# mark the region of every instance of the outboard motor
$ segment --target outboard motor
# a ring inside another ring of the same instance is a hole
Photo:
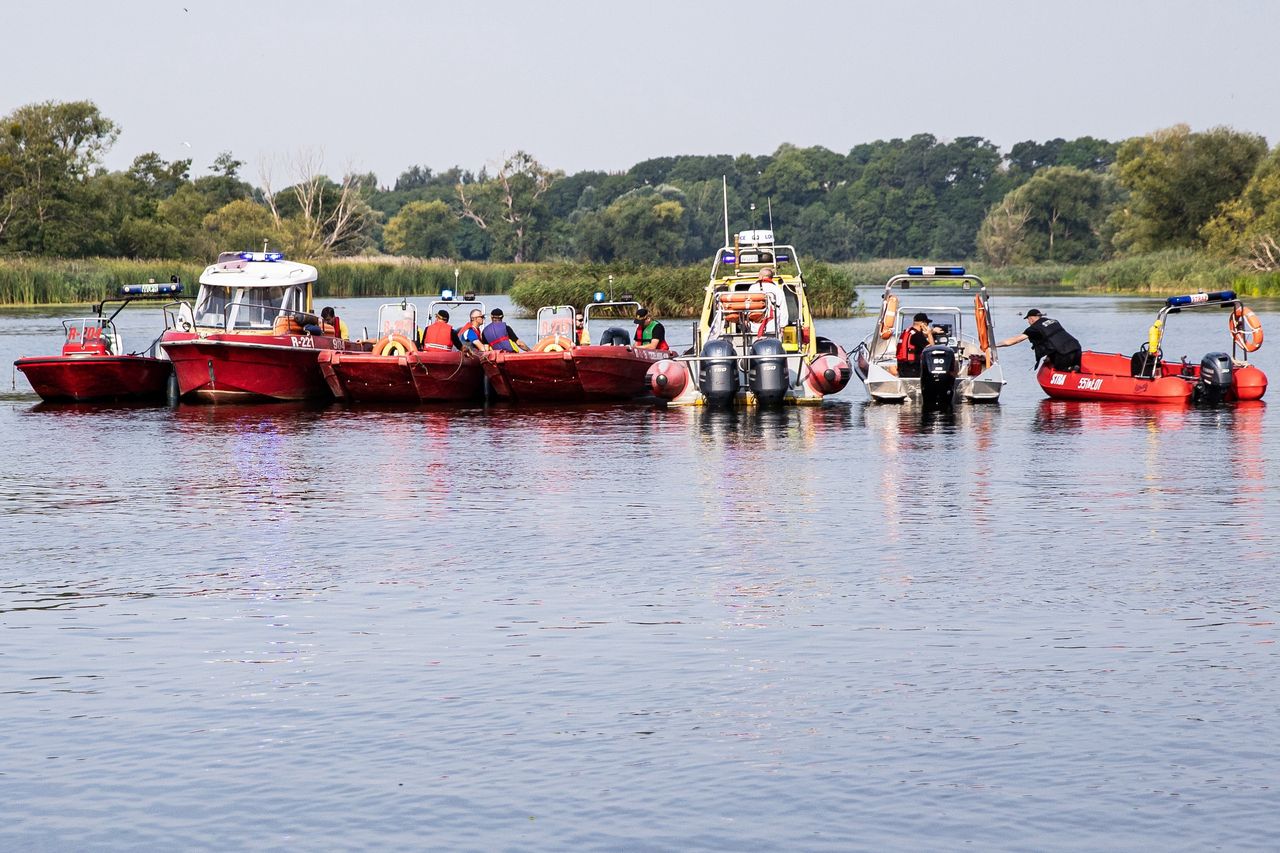
[[[1200,405],[1216,406],[1224,402],[1233,385],[1232,376],[1232,363],[1229,355],[1221,351],[1205,354],[1201,360],[1199,377],[1192,393],[1193,402]]]
[[[615,345],[624,346],[632,343],[632,339],[625,330],[615,327],[610,327],[605,330],[601,336],[599,343],[601,345]]]
[[[921,365],[920,382],[922,403],[924,411],[952,409],[956,379],[958,372],[958,364],[955,352],[949,347],[935,344],[925,347],[920,354]]]
[[[748,385],[760,404],[767,405],[782,403],[790,384],[783,343],[776,338],[763,338],[752,344],[751,353],[756,356],[768,356],[748,360],[747,377]]]
[[[727,405],[732,404],[737,394],[740,384],[736,350],[729,341],[721,339],[712,339],[705,344],[701,353],[703,360],[699,361],[698,375],[698,385],[708,405]]]

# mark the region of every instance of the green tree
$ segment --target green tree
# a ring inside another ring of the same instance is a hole
[[[204,217],[202,229],[208,241],[206,254],[211,256],[222,250],[251,250],[260,248],[264,240],[280,245],[284,240],[276,229],[276,221],[268,209],[248,199],[241,199],[230,203]]]
[[[979,245],[985,256],[994,263],[1026,260],[1037,261],[1086,262],[1099,259],[1102,251],[1100,236],[1108,211],[1107,179],[1097,173],[1066,166],[1041,169],[1028,181],[1010,192],[1001,203],[991,210],[979,231]]]
[[[1200,233],[1212,251],[1235,258],[1251,269],[1259,271],[1271,271],[1280,269],[1280,146],[1276,146],[1269,155],[1260,162],[1254,174],[1239,197],[1223,204],[1218,215],[1206,224]]]
[[[90,225],[85,221],[97,213],[86,204],[89,195],[87,185],[93,168],[118,136],[117,126],[90,101],[64,102],[51,101],[23,106],[0,120],[0,245],[20,251],[74,255],[82,253],[77,241]]]
[[[482,179],[470,184],[459,182],[455,187],[464,217],[490,236],[500,259],[522,262],[537,257],[546,224],[543,196],[562,175],[544,168],[532,155],[520,150],[500,164],[494,179]]]
[[[408,255],[425,258],[450,257],[456,254],[454,240],[459,224],[457,216],[444,201],[412,201],[387,223],[383,233],[384,244],[389,252],[399,255]]]
[[[1116,172],[1120,185],[1131,193],[1127,206],[1117,213],[1115,242],[1118,248],[1139,252],[1178,247],[1202,247],[1201,229],[1219,212],[1221,206],[1240,195],[1268,148],[1262,137],[1221,127],[1195,134],[1184,124],[1150,134],[1125,141],[1117,151]]]
[[[583,216],[579,223],[578,244],[583,254],[592,259],[608,261],[617,260],[641,263],[674,263],[681,260],[690,224],[690,218],[684,203],[684,193],[668,184],[655,187],[642,187],[622,195],[606,208]]]

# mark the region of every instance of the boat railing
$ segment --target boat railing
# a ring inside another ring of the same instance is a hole
[[[1232,342],[1232,358],[1238,361],[1247,363],[1249,350],[1242,345],[1236,333],[1247,333],[1249,329],[1241,327],[1245,310],[1243,302],[1234,291],[1203,292],[1169,297],[1165,300],[1165,305],[1159,310],[1156,320],[1149,333],[1148,350],[1152,352],[1158,352],[1163,344],[1167,315],[1180,313],[1184,310],[1204,308],[1224,308],[1232,311],[1234,317],[1229,326]]]

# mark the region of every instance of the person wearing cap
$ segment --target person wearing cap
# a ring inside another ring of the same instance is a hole
[[[485,326],[481,333],[481,341],[495,351],[517,352],[523,349],[527,351],[529,348],[522,343],[516,333],[504,320],[504,312],[499,308],[495,308],[490,313],[490,323]]]
[[[436,312],[434,321],[423,330],[422,343],[423,348],[431,347],[440,349],[462,348],[461,343],[449,322],[450,316],[447,310],[441,309]]]
[[[457,335],[462,347],[483,350],[490,349],[481,339],[481,330],[484,314],[477,308],[473,308],[470,312],[468,322],[457,330]]]
[[[1020,334],[998,342],[995,346],[1002,347],[1015,345],[1025,340],[1031,340],[1036,363],[1047,357],[1056,369],[1067,371],[1079,371],[1081,364],[1081,346],[1078,340],[1064,329],[1059,322],[1046,316],[1038,309],[1030,309],[1024,317],[1029,323],[1028,327]]]
[[[667,351],[669,347],[665,339],[665,328],[663,324],[652,318],[647,308],[641,307],[636,310],[635,318],[636,330],[634,341],[637,348]]]
[[[924,348],[933,344],[934,340],[930,319],[924,312],[914,314],[912,324],[901,332],[896,353],[897,365],[886,368],[891,374],[903,377],[919,377],[921,361],[920,356]]]

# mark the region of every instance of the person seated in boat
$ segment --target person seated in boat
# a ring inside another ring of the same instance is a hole
[[[1066,371],[1080,371],[1082,353],[1079,341],[1065,330],[1058,321],[1046,316],[1038,309],[1030,309],[1024,317],[1029,323],[1028,327],[1019,335],[997,342],[996,347],[1013,346],[1027,339],[1032,342],[1034,358],[1038,365],[1046,356],[1055,369]]]
[[[423,330],[421,345],[425,348],[448,349],[452,348],[463,349],[459,337],[450,324],[450,315],[446,310],[441,309],[436,312],[436,319]]]
[[[920,377],[921,355],[924,348],[934,343],[934,328],[927,314],[921,312],[914,315],[912,324],[900,334],[896,355],[897,363],[886,367],[887,373],[901,377]]]
[[[642,307],[637,309],[635,317],[636,331],[634,341],[637,348],[667,351],[669,347],[665,339],[665,328],[663,324],[652,318],[647,308]]]
[[[511,352],[527,351],[529,347],[523,344],[514,330],[504,320],[504,312],[499,308],[495,308],[490,313],[490,323],[485,326],[481,334],[481,339],[491,350]]]
[[[463,348],[468,348],[482,350],[486,350],[490,347],[481,340],[481,330],[483,322],[483,313],[478,309],[473,309],[470,313],[468,322],[457,330],[457,336]]]
[[[584,316],[579,312],[575,317],[575,343],[578,345],[585,345],[590,343],[586,333],[584,322]]]
[[[330,306],[323,307],[320,317],[321,319],[321,327],[324,334],[340,338],[345,340],[349,338],[348,330],[345,323],[337,316],[334,308]]]

